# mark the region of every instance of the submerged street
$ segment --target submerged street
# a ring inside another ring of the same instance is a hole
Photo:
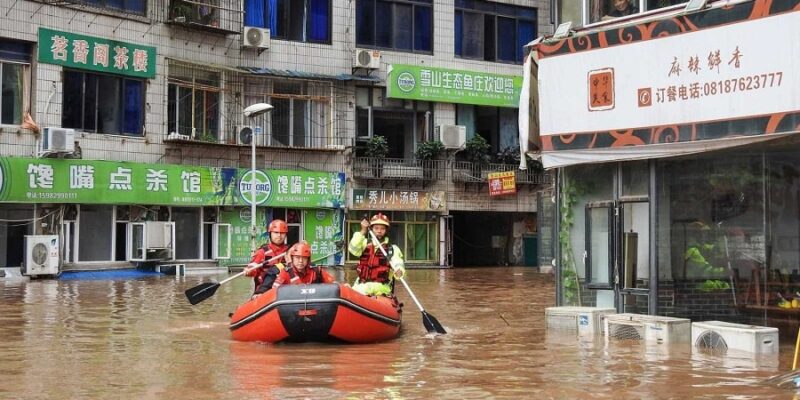
[[[745,354],[716,355],[693,352],[688,344],[671,348],[624,342],[579,340],[575,335],[545,330],[544,309],[554,301],[553,275],[536,273],[530,268],[460,268],[445,270],[409,270],[409,283],[425,308],[446,327],[448,335],[428,336],[421,320],[421,314],[400,286],[397,291],[405,306],[402,334],[394,341],[365,345],[325,344],[286,344],[272,345],[232,342],[227,326],[228,314],[250,295],[252,282],[245,278],[222,285],[214,296],[193,307],[187,302],[183,291],[202,282],[224,279],[225,275],[175,277],[156,275],[112,280],[95,273],[71,274],[72,279],[20,282],[0,281],[0,398],[9,399],[265,399],[366,399],[675,398],[791,398],[791,392],[762,384],[763,379],[790,370],[794,343],[783,340],[780,358],[753,358]],[[344,278],[343,270],[332,270],[338,280]]]

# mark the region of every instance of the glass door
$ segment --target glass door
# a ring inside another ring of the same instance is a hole
[[[142,222],[132,222],[127,225],[129,231],[127,236],[128,240],[128,253],[127,257],[129,261],[145,261],[147,252],[146,245],[146,224]]]
[[[650,218],[649,201],[645,198],[629,198],[618,202],[617,220],[618,232],[615,233],[617,246],[616,251],[617,265],[619,265],[617,290],[619,295],[620,312],[643,314],[648,314],[648,303],[650,292],[650,247]]]
[[[231,249],[231,224],[223,224],[215,223],[213,226],[212,242],[213,254],[213,259],[230,259]]]

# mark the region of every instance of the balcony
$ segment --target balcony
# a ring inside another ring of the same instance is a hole
[[[353,170],[353,176],[357,179],[365,179],[401,181],[407,181],[411,182],[416,181],[426,183],[439,180],[444,178],[447,160],[427,160],[384,158],[358,157],[354,159]]]
[[[324,136],[304,136],[298,135],[290,137],[288,136],[256,135],[255,142],[256,146],[260,148],[273,148],[307,150],[324,150],[343,151],[348,147],[352,146],[353,138],[347,138]],[[164,138],[164,143],[171,144],[193,144],[202,145],[245,146],[250,147],[248,135],[241,132],[231,133],[220,138],[210,135],[202,135],[180,134],[173,132]]]
[[[168,17],[166,23],[178,26],[224,34],[224,35],[241,33],[241,19],[242,9],[241,2],[237,0],[169,0],[169,8]]]
[[[551,177],[548,173],[536,171],[531,169],[525,170],[519,170],[518,165],[490,163],[482,166],[476,163],[460,161],[453,161],[451,169],[451,174],[453,182],[460,183],[481,183],[488,182],[488,173],[511,171],[515,171],[516,183],[519,185],[541,185],[551,183]]]

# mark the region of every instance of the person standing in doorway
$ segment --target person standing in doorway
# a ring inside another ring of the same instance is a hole
[[[373,296],[381,295],[390,297],[393,293],[394,280],[402,278],[405,272],[403,255],[398,246],[391,244],[387,235],[390,227],[390,222],[388,217],[381,213],[377,213],[369,221],[365,218],[361,222],[361,230],[354,233],[348,245],[348,251],[353,255],[359,258],[357,269],[358,277],[352,288],[363,294]],[[371,229],[384,251],[377,247],[370,235]]]

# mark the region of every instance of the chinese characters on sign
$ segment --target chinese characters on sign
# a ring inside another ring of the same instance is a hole
[[[764,89],[775,87],[780,87],[783,81],[783,71],[743,74],[731,78],[718,76],[726,69],[734,72],[742,67],[742,61],[745,55],[737,44],[728,57],[723,58],[723,52],[719,49],[710,50],[705,58],[705,64],[701,60],[701,56],[697,54],[691,55],[686,59],[686,69],[689,73],[683,75],[688,78],[706,76],[702,81],[686,81],[680,74],[685,71],[681,68],[681,59],[677,56],[673,56],[668,68],[667,77],[682,80],[682,82],[662,87],[638,89],[639,107],[646,107],[651,106],[655,103],[667,103],[687,101],[713,96]],[[712,74],[710,78],[704,74]],[[655,98],[650,98],[654,92]]]
[[[522,84],[522,76],[516,76],[428,67],[423,67],[399,64],[394,64],[390,66],[388,82],[388,97],[419,100],[482,105],[488,105],[502,107],[517,107]]]
[[[588,75],[589,89],[589,111],[600,111],[614,108],[614,68],[599,69],[601,70],[590,71]]]
[[[512,194],[516,193],[516,186],[515,171],[505,171],[507,172],[488,173],[489,195],[493,197],[498,196]]]
[[[129,43],[60,31],[39,27],[39,62],[63,65],[67,67],[146,78],[155,78],[155,59],[156,51],[155,47]]]
[[[444,191],[425,191],[403,190],[379,189],[353,189],[353,202],[352,209],[363,210],[409,210],[432,211],[440,211],[444,210],[445,204],[445,195]]]

